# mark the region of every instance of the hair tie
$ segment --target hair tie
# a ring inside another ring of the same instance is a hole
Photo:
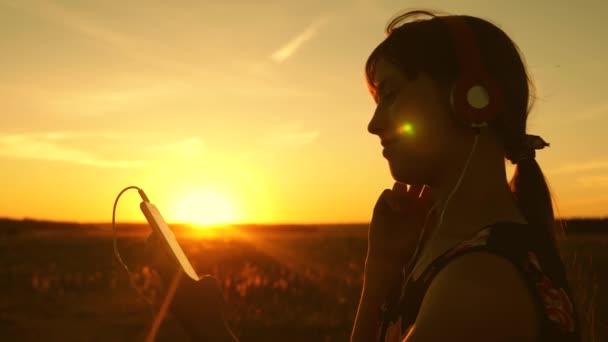
[[[550,144],[545,141],[539,136],[526,134],[525,137],[525,141],[521,149],[517,153],[513,154],[507,153],[506,158],[510,160],[513,165],[517,164],[525,160],[532,160],[536,157],[535,150],[550,146]]]

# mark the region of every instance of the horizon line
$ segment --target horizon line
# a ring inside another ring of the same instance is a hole
[[[185,222],[166,222],[170,225],[175,225],[206,226],[210,227],[233,226],[292,226],[297,225],[301,226],[328,225],[367,225],[371,222],[359,221],[344,221],[340,222],[240,222],[224,223],[204,224]],[[23,217],[19,218],[4,216],[0,216],[0,221],[28,221],[46,223],[56,223],[86,225],[111,225],[112,221],[79,221],[57,220],[41,218]],[[608,220],[608,216],[572,216],[568,217],[556,217],[555,220],[562,220],[566,221],[579,220]],[[143,225],[148,224],[147,221],[121,221],[119,224],[117,221],[116,225]]]

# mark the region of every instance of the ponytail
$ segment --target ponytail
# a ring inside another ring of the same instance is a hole
[[[517,163],[513,176],[509,184],[511,190],[516,200],[517,205],[529,223],[533,226],[542,229],[544,235],[551,241],[551,245],[557,247],[558,244],[565,239],[565,234],[561,225],[555,223],[554,213],[550,191],[543,173],[535,158],[530,158]]]
[[[509,185],[518,206],[529,223],[531,227],[538,227],[540,231],[550,242],[549,248],[557,252],[556,254],[561,257],[566,273],[562,274],[570,286],[575,305],[575,313],[582,335],[582,341],[599,341],[599,336],[596,325],[595,300],[597,292],[597,282],[590,266],[591,262],[591,256],[586,260],[581,260],[577,252],[570,249],[569,253],[565,252],[568,242],[561,220],[555,220],[551,192],[539,164],[534,158],[519,161],[516,165],[515,170]]]

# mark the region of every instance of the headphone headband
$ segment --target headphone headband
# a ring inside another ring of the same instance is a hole
[[[450,95],[450,102],[458,120],[470,127],[475,128],[487,126],[488,122],[495,118],[502,107],[503,99],[499,86],[490,76],[484,67],[478,46],[475,42],[475,36],[472,29],[462,16],[438,16],[441,22],[445,24],[451,38],[453,49],[460,67],[460,75],[453,85]]]

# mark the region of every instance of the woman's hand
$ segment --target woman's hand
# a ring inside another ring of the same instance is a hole
[[[386,189],[380,194],[373,211],[373,215],[368,234],[368,250],[366,263],[369,268],[377,269],[382,272],[383,267],[389,269],[394,268],[399,270],[413,255],[422,231],[425,219],[431,208],[433,200],[428,186],[412,185],[408,190],[405,185],[396,182],[392,190]],[[429,216],[425,234],[430,230],[433,218]]]
[[[214,276],[207,275],[196,281],[186,275],[156,234],[152,233],[147,240],[147,248],[151,266],[157,270],[163,282],[168,297],[172,296],[170,310],[192,338],[197,341],[239,342],[230,329],[225,318],[225,302],[219,282]]]
[[[383,191],[376,203],[368,233],[368,248],[364,276],[362,293],[351,335],[351,342],[375,341],[379,319],[379,310],[384,302],[388,293],[398,283],[403,265],[409,261],[413,255],[424,224],[425,219],[432,203],[429,189],[422,186],[411,186],[409,191],[404,184],[395,183],[392,190],[387,189]],[[430,216],[427,226],[433,223]]]

